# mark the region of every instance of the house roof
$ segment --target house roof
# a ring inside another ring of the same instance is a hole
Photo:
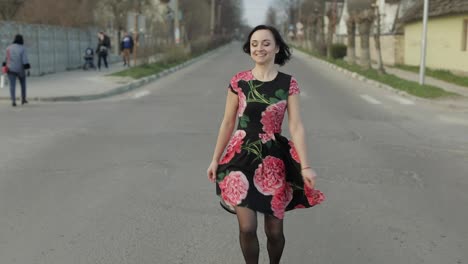
[[[437,17],[441,16],[461,14],[468,13],[468,0],[429,0],[429,17]],[[408,9],[404,16],[401,18],[401,22],[407,23],[422,19],[423,14],[424,2],[423,0],[419,0],[412,8]]]

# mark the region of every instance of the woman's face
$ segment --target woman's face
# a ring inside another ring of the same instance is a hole
[[[255,62],[257,64],[263,65],[271,63],[274,63],[275,56],[279,51],[279,47],[277,47],[273,34],[268,30],[258,30],[252,34],[250,41],[250,53],[251,57]]]

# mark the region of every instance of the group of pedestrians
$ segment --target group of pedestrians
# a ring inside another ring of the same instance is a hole
[[[108,68],[108,64],[107,59],[108,53],[111,49],[111,42],[109,37],[103,32],[98,32],[98,45],[96,49],[96,53],[98,56],[98,68],[100,71],[101,65],[101,61],[103,61],[105,67]],[[133,52],[134,42],[132,36],[127,31],[123,36],[123,37],[120,43],[120,50],[123,60],[125,66],[130,67],[130,56]]]
[[[16,81],[19,80],[21,88],[21,105],[28,103],[26,93],[26,76],[29,76],[29,71],[31,67],[28,58],[27,52],[24,46],[24,39],[21,34],[17,34],[14,38],[13,43],[6,48],[4,60],[2,64],[2,74],[7,76],[9,83],[11,101],[13,107],[17,107],[16,100]],[[98,44],[95,52],[96,52],[98,58],[97,65],[98,70],[101,70],[101,65],[103,62],[105,69],[109,68],[107,57],[111,49],[111,38],[102,31],[98,33]],[[120,44],[120,51],[122,55],[124,66],[130,67],[130,56],[133,51],[134,43],[133,39],[129,33],[125,33]]]

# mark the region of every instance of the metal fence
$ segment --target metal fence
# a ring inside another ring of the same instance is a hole
[[[95,49],[97,45],[97,35],[98,29],[94,28],[83,29],[44,25],[30,24],[23,24],[11,22],[0,22],[0,42],[1,60],[4,61],[6,47],[11,44],[16,34],[21,34],[24,38],[25,45],[30,63],[32,67],[30,71],[31,75],[40,75],[80,68],[84,63],[83,58],[85,49],[89,47]],[[109,58],[111,62],[115,59]]]

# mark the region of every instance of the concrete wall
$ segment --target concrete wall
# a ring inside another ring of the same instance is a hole
[[[32,75],[41,75],[49,73],[58,72],[80,67],[83,63],[83,56],[85,48],[90,47],[95,48],[97,44],[96,29],[84,29],[68,28],[53,26],[22,24],[7,22],[0,22],[0,57],[4,58],[6,47],[11,44],[16,34],[22,34],[24,39],[29,61],[32,67],[30,71]]]
[[[54,26],[33,24],[23,24],[11,22],[0,22],[0,57],[2,62],[4,60],[6,47],[11,44],[16,34],[23,35],[28,56],[31,66],[30,74],[35,76],[75,69],[79,68],[85,63],[83,58],[85,49],[89,47],[95,49],[97,45],[97,35],[98,29],[94,28],[81,29],[77,28],[67,28],[58,26]],[[111,63],[121,60],[118,54],[119,43],[116,38],[112,43],[113,49],[107,60]]]
[[[465,19],[468,19],[468,14],[458,16],[435,18],[430,18],[428,24],[427,49],[427,53],[426,62],[428,67],[438,69],[444,69],[456,71],[468,72],[468,51],[462,51],[463,23]],[[415,22],[405,26],[405,64],[412,65],[420,65],[420,53],[422,26],[422,22]]]
[[[381,38],[381,42],[382,56],[384,64],[389,65],[402,64],[404,61],[404,36],[400,35],[382,35]],[[371,55],[371,59],[376,62],[378,59],[378,54],[375,48],[375,42],[373,37],[371,35],[370,43]],[[356,56],[359,57],[361,53],[360,36],[356,36],[355,45],[356,43]],[[340,36],[337,38],[339,42],[347,45],[347,36]]]

